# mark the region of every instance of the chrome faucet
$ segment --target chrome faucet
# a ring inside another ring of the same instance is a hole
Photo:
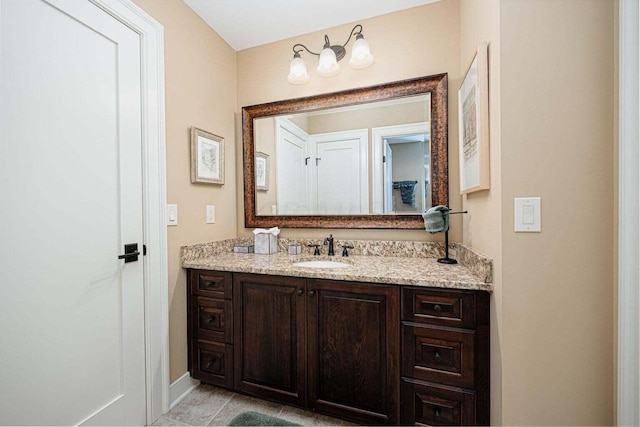
[[[323,245],[328,245],[328,256],[333,256],[335,255],[334,248],[334,239],[332,235],[331,233],[330,236],[324,239]]]

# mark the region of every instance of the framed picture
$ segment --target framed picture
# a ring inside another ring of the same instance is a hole
[[[224,138],[194,127],[191,127],[191,183],[198,183],[215,184],[224,185]]]
[[[465,194],[490,188],[489,157],[489,115],[488,92],[488,43],[480,43],[466,72],[458,91],[459,127],[460,193]]]
[[[255,164],[256,176],[256,189],[260,191],[269,191],[269,155],[260,152],[256,152]]]

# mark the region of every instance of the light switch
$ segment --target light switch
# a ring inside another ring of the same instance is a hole
[[[206,222],[207,224],[211,224],[215,223],[215,206],[211,205],[207,205],[206,208]]]
[[[176,204],[168,204],[167,207],[167,226],[177,226],[178,224],[178,208]]]
[[[515,232],[541,232],[541,201],[540,197],[532,197],[528,198],[514,198],[514,223]]]

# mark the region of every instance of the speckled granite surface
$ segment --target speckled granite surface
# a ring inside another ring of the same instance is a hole
[[[313,256],[308,244],[322,243],[317,240],[297,239],[304,249],[301,255],[288,255],[286,251],[290,240],[279,238],[279,252],[271,255],[249,254],[237,254],[232,252],[234,243],[250,243],[252,238],[239,238],[181,247],[181,260],[183,268],[193,268],[326,279],[392,284],[492,291],[492,264],[491,260],[474,251],[459,244],[452,245],[461,264],[447,265],[438,263],[437,258],[443,256],[443,244],[434,242],[342,241],[336,240],[335,245],[337,256],[329,257],[325,255]],[[341,268],[321,269],[293,266],[295,262],[308,260],[329,260],[349,263],[349,267]],[[340,257],[342,243],[354,245],[349,257]],[[326,253],[325,246],[322,253]]]

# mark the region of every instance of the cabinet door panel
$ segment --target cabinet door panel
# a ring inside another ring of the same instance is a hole
[[[476,424],[475,413],[476,399],[473,391],[440,387],[430,384],[403,379],[402,387],[403,409],[402,424],[428,425],[432,426],[443,425],[472,425]]]
[[[191,312],[194,313],[193,322],[193,336],[204,339],[232,343],[233,339],[232,301],[198,297],[191,297]]]
[[[236,370],[235,381],[237,389],[252,394],[295,404],[302,405],[306,402],[305,323],[306,310],[305,305],[305,280],[288,277],[236,274],[234,278],[234,309],[236,326],[235,335],[236,356],[235,363]]]
[[[207,383],[229,387],[233,387],[233,345],[194,339],[191,344],[191,353],[193,360],[191,361],[193,378],[202,380]]]
[[[476,328],[476,293],[472,291],[426,288],[405,288],[402,292],[402,320],[460,328]]]
[[[311,280],[308,283],[309,295],[309,391],[310,403],[316,410],[344,417],[364,424],[397,423],[399,410],[398,313],[399,292],[397,287]]]
[[[427,381],[469,388],[474,388],[474,355],[475,333],[471,331],[446,329],[427,325],[414,324],[409,322],[404,322],[402,326],[403,362],[402,375]]]
[[[194,295],[199,295],[207,297],[226,299],[231,299],[232,295],[232,273],[215,271],[201,270],[193,270],[192,272],[193,276],[191,282],[191,293]]]

